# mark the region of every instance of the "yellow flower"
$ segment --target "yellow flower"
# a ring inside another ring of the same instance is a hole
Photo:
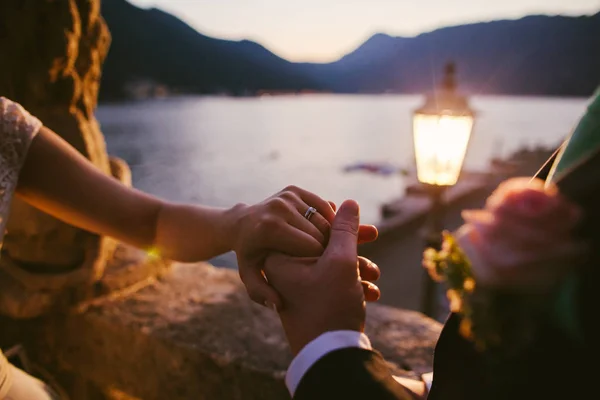
[[[472,325],[472,321],[466,318],[463,318],[460,323],[459,330],[460,334],[465,338],[469,339],[473,338]]]
[[[473,292],[473,291],[475,287],[475,280],[472,278],[466,278],[463,284],[463,288],[466,292],[470,293]]]
[[[453,289],[449,289],[448,291],[447,289],[447,297],[449,301],[450,310],[455,313],[461,312],[462,308],[462,299],[460,295],[457,291]]]
[[[442,244],[441,251],[445,253],[452,253],[452,249],[453,245],[452,240],[447,236],[445,236],[443,241]]]
[[[432,261],[436,259],[437,255],[437,251],[433,248],[428,248],[424,251],[423,256],[424,258]]]
[[[423,267],[429,270],[435,269],[436,267],[436,263],[428,259],[424,259],[422,263]]]

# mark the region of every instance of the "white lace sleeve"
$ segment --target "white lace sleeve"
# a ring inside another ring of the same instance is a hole
[[[0,245],[1,245],[11,201],[17,184],[19,173],[25,159],[31,141],[42,126],[41,122],[30,114],[20,105],[4,97],[0,97]]]

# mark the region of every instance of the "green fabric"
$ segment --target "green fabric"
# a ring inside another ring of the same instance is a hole
[[[547,179],[548,183],[554,182],[581,160],[600,147],[600,87],[594,96],[586,111],[565,143],[555,162]],[[580,281],[578,277],[573,275],[563,283],[555,298],[551,311],[553,319],[562,329],[574,339],[579,341],[583,340],[580,316],[578,312],[577,297]]]
[[[593,98],[586,111],[572,132],[567,139],[560,153],[557,158],[547,179],[547,182],[554,182],[571,167],[584,158],[592,152],[600,147],[600,87]]]

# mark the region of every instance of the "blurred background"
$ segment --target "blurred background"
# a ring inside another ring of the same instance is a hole
[[[296,4],[274,0],[246,1],[136,0],[102,0],[102,12],[113,38],[104,67],[97,114],[111,154],[124,158],[132,169],[134,186],[168,199],[221,206],[258,201],[293,183],[338,203],[350,197],[360,201],[363,222],[377,224],[381,219],[381,205],[404,195],[407,184],[406,172],[413,169],[412,114],[426,95],[441,83],[445,63],[455,62],[458,86],[470,99],[477,117],[464,168],[471,171],[485,171],[491,161],[524,149],[555,148],[572,128],[600,80],[600,3],[596,0],[510,0],[499,2],[429,0],[418,2],[381,0],[323,1],[309,0]],[[226,256],[217,263],[235,267],[235,257]]]
[[[362,223],[376,224],[380,234],[377,241],[359,246],[359,252],[381,267],[381,300],[368,306],[366,333],[389,362],[395,375],[414,378],[431,371],[433,350],[448,309],[445,286],[431,281],[421,263],[425,248],[439,246],[442,231],[455,229],[462,223],[461,210],[480,207],[501,181],[516,175],[533,176],[573,130],[600,84],[600,0],[419,0],[305,0],[301,2],[274,0],[1,0],[0,5],[0,94],[19,102],[106,173],[127,184],[169,200],[223,207],[261,201],[289,185],[298,185],[338,204],[351,197],[360,203]],[[43,381],[57,381],[76,400],[171,399],[289,399],[283,380],[292,355],[274,312],[250,302],[238,275],[235,254],[229,252],[207,263],[174,264],[153,254],[65,224],[14,198],[0,261],[0,349],[24,349]]]

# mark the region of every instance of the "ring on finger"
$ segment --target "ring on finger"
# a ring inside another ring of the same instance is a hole
[[[311,206],[311,207],[308,208],[304,214],[304,216],[307,220],[311,221],[310,220],[315,213],[317,213],[317,209]]]

